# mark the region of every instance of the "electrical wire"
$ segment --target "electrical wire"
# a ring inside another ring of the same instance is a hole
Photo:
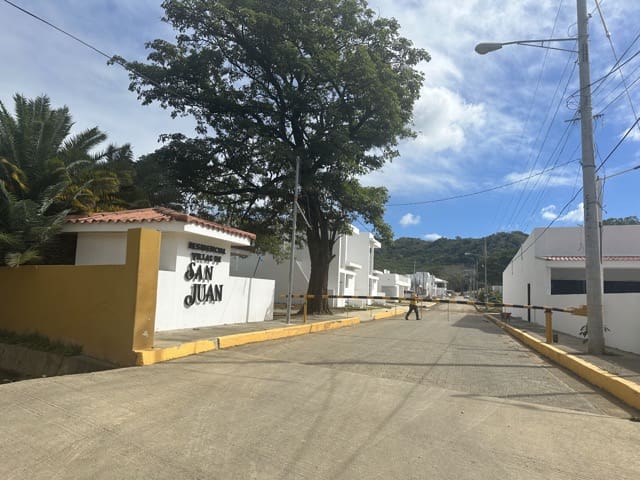
[[[566,162],[527,176],[518,180],[492,187],[477,191],[453,196],[430,200],[421,201],[404,203],[387,204],[387,207],[408,206],[430,204],[465,198],[490,192],[524,182],[534,177],[543,175],[548,172],[561,167],[568,165],[568,164],[578,162],[578,160],[571,160]]]
[[[161,84],[136,70],[123,58],[115,55],[110,55],[100,49],[50,22],[41,17],[9,0],[2,0],[7,4],[17,9],[27,15],[41,22],[76,41],[104,57],[108,59],[109,63],[116,63],[130,73],[144,80],[158,88],[194,103],[198,103],[193,98],[186,95]]]
[[[599,1],[595,0],[595,4],[597,8],[603,27],[615,60],[619,64],[619,59],[616,52],[614,45],[611,38],[611,35],[608,29],[605,21],[604,16],[601,10]],[[620,75],[624,88],[625,93],[633,113],[634,119],[638,117],[637,113],[630,95],[625,76],[621,70],[619,70]]]
[[[602,169],[607,162],[626,139],[634,129],[640,122],[640,118],[638,118],[626,132],[617,143],[601,163],[595,170],[594,174],[595,173]]]
[[[532,115],[534,102],[538,95],[538,91],[546,68],[549,51],[547,50],[544,55],[542,65],[538,77],[525,122],[523,126],[517,151],[520,151],[524,142],[524,135]],[[505,218],[510,217],[508,213],[511,209],[514,201],[512,196],[507,202],[506,207],[501,203],[496,210],[493,222],[499,224],[504,222],[498,222],[499,217]],[[542,145],[538,154],[532,162],[533,155],[529,154],[526,164],[525,171],[533,171],[537,163],[542,147]],[[554,37],[563,2],[560,0],[552,28],[550,38]],[[526,184],[517,197],[516,206],[514,211],[518,209],[522,197],[522,193],[526,188]],[[558,85],[550,103],[549,107],[552,105],[559,86],[562,80],[562,76],[558,81]],[[542,129],[538,128],[536,137],[534,141],[534,146],[538,141]],[[548,130],[542,144],[543,146],[548,136]],[[546,123],[546,114],[545,119],[542,124]],[[563,74],[566,69],[566,64]],[[501,213],[504,211],[504,215]]]
[[[573,61],[573,67],[567,78],[564,89],[551,118],[543,141],[539,148],[539,151],[534,164],[534,169],[537,164],[550,133],[555,120],[557,116],[564,97],[569,87],[569,85],[575,73],[576,64]],[[527,183],[522,190],[517,204],[507,224],[511,224],[520,214],[522,210],[529,200],[532,194],[539,185],[540,177],[538,177],[525,196],[524,192],[528,185]],[[550,155],[548,160],[542,169],[548,168],[552,161],[555,153],[562,143],[562,147],[558,154],[558,159],[566,144],[569,138],[568,134],[570,129],[574,123],[569,123],[565,129],[556,146]],[[565,69],[556,88],[554,95],[554,99],[557,94],[565,72],[569,64],[570,60],[565,65]],[[550,178],[547,178],[546,184],[548,185]],[[563,138],[566,138],[563,144]],[[522,203],[519,202],[522,198]]]

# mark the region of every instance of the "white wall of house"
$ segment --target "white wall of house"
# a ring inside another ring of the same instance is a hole
[[[250,253],[232,254],[230,261],[230,274],[235,277],[243,277],[272,280],[274,283],[274,299],[275,303],[288,303],[285,297],[288,293],[289,269],[289,259],[279,262],[270,255],[258,255]],[[310,271],[310,260],[306,250],[298,250],[296,253],[296,259],[294,265],[293,290],[293,294],[305,294],[308,283],[308,275]],[[293,299],[293,304],[301,304],[303,299]]]
[[[155,331],[161,331],[226,324],[263,321],[273,319],[274,281],[235,277],[230,276],[230,249],[233,244],[246,244],[232,240],[223,234],[217,239],[204,229],[190,225],[192,232],[181,231],[170,223],[163,223],[161,233],[160,263],[156,307]],[[132,227],[120,224],[107,226],[121,231],[106,231],[105,225],[89,226],[74,226],[73,230],[77,231],[76,265],[125,264],[127,229]],[[210,285],[215,290],[214,301],[209,297],[206,302],[196,302],[190,306],[184,300],[197,288],[208,289]],[[212,274],[210,279],[187,279],[185,275],[190,265],[193,271],[207,267]],[[190,248],[189,242],[221,249],[216,253]],[[193,258],[193,254],[212,254],[218,261],[202,261]],[[83,233],[82,228],[97,230]],[[142,228],[151,228],[147,222]],[[193,287],[197,284],[205,287]]]
[[[527,304],[529,298],[526,290],[530,287],[530,304],[539,306],[570,307],[586,304],[586,294],[551,294],[551,279],[584,279],[584,260],[572,260],[551,257],[584,257],[584,244],[583,229],[579,227],[566,228],[552,228],[543,233],[543,229],[535,229],[503,272],[503,293],[504,303]],[[637,314],[640,304],[640,293],[605,293],[604,298],[604,324],[610,330],[605,332],[605,342],[608,346],[640,354],[640,319]],[[627,257],[640,255],[640,226],[604,226],[602,248],[604,257]],[[640,281],[640,260],[608,260],[603,261],[603,278],[605,282],[613,280]],[[586,322],[586,318],[558,312],[553,313],[553,328],[558,331],[577,336],[581,328]],[[546,319],[542,310],[532,310],[530,314],[524,309],[509,308],[512,314],[542,325]]]
[[[411,276],[392,273],[386,270],[379,275],[379,289],[387,296],[405,298],[405,291],[411,289]]]

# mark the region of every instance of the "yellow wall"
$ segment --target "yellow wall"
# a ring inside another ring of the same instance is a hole
[[[0,268],[0,328],[17,332],[38,332],[50,338],[82,345],[85,354],[124,365],[135,365],[134,349],[151,348],[153,343],[160,244],[160,233],[152,230],[137,229],[128,231],[127,244],[127,261],[126,265],[100,266],[23,266],[16,268]]]

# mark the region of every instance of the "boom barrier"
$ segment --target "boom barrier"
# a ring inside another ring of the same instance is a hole
[[[543,306],[523,304],[514,304],[472,301],[468,300],[455,300],[426,297],[416,297],[416,302],[422,302],[446,304],[455,304],[477,306],[492,308],[520,308],[530,310],[543,310],[545,313],[545,323],[546,339],[547,343],[553,343],[552,322],[552,312],[559,312],[568,313],[574,315],[587,316],[587,307],[584,305],[573,307],[563,307]],[[330,299],[345,299],[374,300],[411,301],[411,297],[368,296],[354,295],[333,295],[325,294],[318,297]],[[307,320],[307,300],[315,298],[318,296],[311,294],[292,294],[291,298],[304,299],[303,311],[305,324]],[[287,298],[289,295],[283,294],[280,298]]]

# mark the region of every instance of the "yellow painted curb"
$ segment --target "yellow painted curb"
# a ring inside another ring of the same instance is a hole
[[[299,325],[244,333],[234,334],[218,337],[218,344],[220,349],[247,344],[299,335],[309,333],[310,329],[310,324]]]
[[[538,339],[489,315],[485,316],[516,338],[556,363],[568,369],[590,383],[608,392],[629,406],[640,409],[640,385],[612,374],[586,361],[549,344],[545,343]]]
[[[377,320],[382,319],[398,315],[405,314],[408,310],[407,308],[402,307],[389,311],[376,314],[375,314],[371,317],[375,320]]]
[[[242,333],[218,337],[218,345],[220,349],[252,343],[301,335],[354,325],[360,322],[359,318],[355,317],[342,320],[334,320],[313,323],[252,332]]]
[[[136,362],[136,366],[144,366],[188,356],[217,349],[216,340],[199,340],[182,344],[177,346],[165,348],[159,348],[140,350],[135,350]]]
[[[314,333],[334,329],[351,326],[355,325],[360,323],[360,317],[350,317],[350,318],[320,322],[312,323],[310,324],[311,328],[310,333]]]

